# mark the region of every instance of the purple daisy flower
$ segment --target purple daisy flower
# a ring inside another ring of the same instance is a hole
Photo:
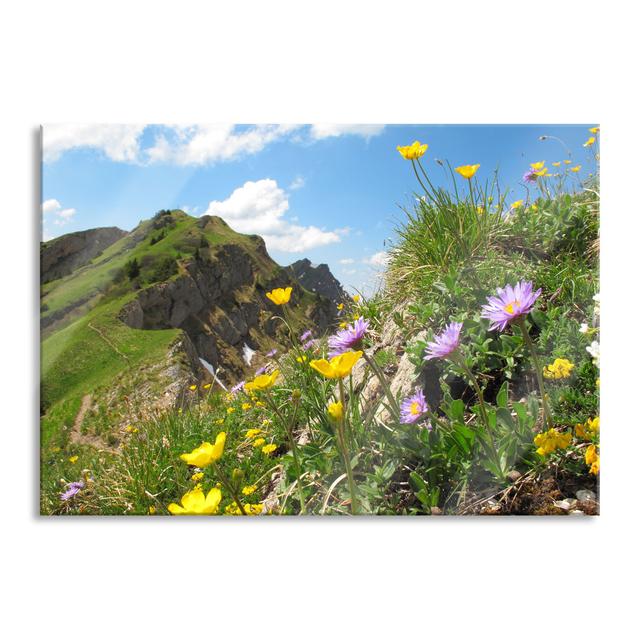
[[[422,389],[417,388],[414,394],[404,399],[401,404],[400,409],[400,423],[411,424],[416,423],[429,409]],[[427,427],[431,429],[431,424],[427,422]]]
[[[277,353],[277,349],[276,350],[275,348],[266,353],[266,357],[268,357],[270,358],[276,355]]]
[[[241,381],[232,387],[230,391],[233,394],[235,394],[243,388],[245,384],[245,381]]]
[[[444,331],[434,337],[434,341],[427,344],[427,353],[423,360],[428,360],[436,358],[445,358],[455,351],[459,345],[462,323],[453,322],[445,327]]]
[[[301,335],[299,339],[301,343],[303,343],[307,341],[313,334],[313,332],[309,329],[308,329]]]
[[[68,501],[78,493],[85,485],[83,481],[78,481],[69,483],[66,487],[66,491],[60,495],[60,501]]]
[[[500,288],[497,289],[497,296],[489,296],[487,299],[488,304],[482,306],[482,310],[481,317],[486,318],[492,321],[491,330],[498,328],[502,332],[510,322],[530,312],[541,293],[541,288],[534,292],[532,282],[526,281],[521,281],[514,287],[507,285],[504,289]]]
[[[303,350],[308,350],[316,346],[317,342],[317,340],[313,339],[310,340],[301,346]]]
[[[369,320],[364,320],[361,315],[354,323],[339,331],[333,336],[329,337],[328,341],[328,345],[331,350],[328,357],[334,357],[342,354],[350,350],[359,346],[369,326]]]
[[[534,169],[530,169],[523,175],[523,179],[525,183],[531,184],[535,183],[537,181],[537,177],[538,177],[535,170]]]
[[[258,376],[266,372],[267,367],[268,366],[264,365],[262,366],[256,370],[255,375],[256,376]]]

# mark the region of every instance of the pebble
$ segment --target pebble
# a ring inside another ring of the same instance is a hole
[[[557,507],[563,510],[568,511],[575,507],[578,501],[574,498],[568,498],[559,501],[555,501],[554,504]]]
[[[581,516],[585,515],[583,511],[579,510],[572,510],[574,511],[570,511],[568,515],[573,516]]]
[[[592,491],[584,489],[576,491],[576,496],[579,501],[586,502],[591,501],[596,502],[597,498],[596,494]]]
[[[514,469],[507,474],[507,479],[513,482],[517,481],[518,479],[522,477],[522,474],[518,471]]]

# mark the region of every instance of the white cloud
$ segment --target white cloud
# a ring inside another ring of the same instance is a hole
[[[200,165],[257,153],[273,142],[286,137],[300,125],[257,125],[243,129],[230,125],[195,125],[191,126],[175,125],[163,128],[157,135],[153,146],[144,151],[150,163],[169,163],[181,165]]]
[[[42,209],[43,217],[46,216],[48,220],[52,220],[55,225],[63,226],[70,222],[76,213],[76,208],[63,208],[59,201],[56,199],[48,199],[42,203]]]
[[[195,216],[199,209],[199,206],[195,206],[183,205],[179,208],[189,215]]]
[[[388,262],[389,258],[389,254],[384,251],[380,251],[367,258],[363,259],[363,263],[373,266],[385,266]]]
[[[369,138],[380,134],[386,125],[378,124],[315,124],[311,126],[311,136],[315,139],[322,139],[330,137],[336,137],[344,135],[358,135],[368,139]]]
[[[284,216],[289,208],[288,196],[285,191],[279,187],[274,179],[263,179],[256,181],[248,181],[241,187],[235,189],[227,199],[222,201],[211,201],[204,215],[214,215],[222,217],[236,232],[261,235],[264,239],[268,249],[294,253],[301,253],[313,248],[339,242],[346,229],[339,229],[329,231],[313,226],[304,226],[294,223]]]
[[[304,177],[300,176],[297,176],[291,183],[288,188],[290,192],[291,191],[296,190],[301,188],[305,185],[305,181]]]
[[[45,162],[54,162],[66,151],[76,148],[93,148],[101,151],[111,160],[121,162],[137,162],[139,158],[139,139],[146,125],[100,124],[50,124],[43,126],[43,158]]]
[[[340,264],[345,265],[354,264],[355,262],[355,260],[351,258],[346,258],[344,259],[340,259],[339,262]]]

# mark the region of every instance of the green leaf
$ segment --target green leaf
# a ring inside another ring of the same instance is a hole
[[[505,408],[507,407],[508,395],[508,383],[506,380],[502,385],[497,395],[496,400],[498,407]]]

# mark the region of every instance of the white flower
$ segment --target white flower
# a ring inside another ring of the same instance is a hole
[[[592,341],[591,345],[586,348],[587,352],[591,355],[593,359],[593,363],[598,367],[600,366],[600,347],[598,341]]]
[[[594,314],[597,316],[601,315],[600,314],[600,295],[601,294],[597,293],[592,298],[595,303],[594,308]]]
[[[589,326],[585,323],[581,323],[579,330],[581,334],[587,334],[589,331]]]

